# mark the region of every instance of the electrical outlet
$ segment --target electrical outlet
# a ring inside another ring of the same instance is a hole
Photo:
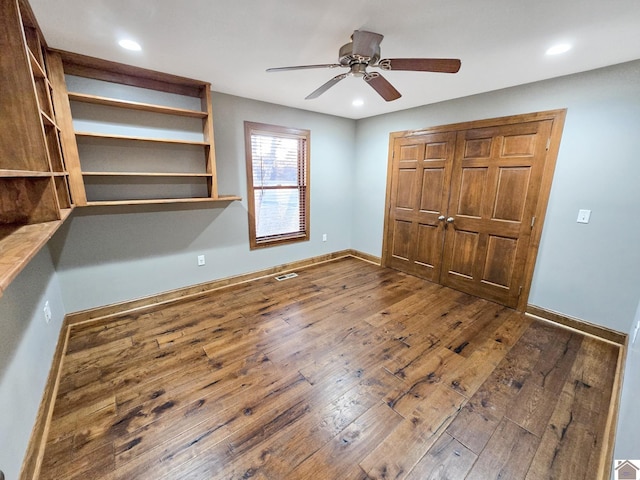
[[[49,301],[45,301],[44,308],[43,307],[44,316],[46,323],[49,323],[52,317]]]
[[[205,261],[205,255],[198,255],[197,260],[197,265],[200,266],[204,266],[206,262]]]
[[[632,344],[635,344],[639,330],[640,330],[640,320],[637,321],[633,334]]]
[[[325,242],[327,241],[327,235],[325,232],[322,236],[322,241]]]
[[[580,209],[578,215],[577,219],[577,223],[582,223],[586,224],[589,223],[590,218],[591,210],[585,209]]]

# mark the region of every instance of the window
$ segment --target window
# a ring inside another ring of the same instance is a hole
[[[288,242],[309,240],[309,171],[310,131],[249,122],[245,122],[245,139],[249,213],[250,245],[252,249]]]

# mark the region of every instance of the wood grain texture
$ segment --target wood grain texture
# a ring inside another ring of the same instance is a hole
[[[181,108],[170,107],[132,101],[114,99],[112,98],[73,92],[68,92],[68,99],[72,101],[95,104],[114,107],[158,113],[180,116],[199,118],[203,118],[207,116],[207,111],[190,110]]]
[[[382,264],[524,311],[526,307],[566,111],[557,110],[433,127],[423,130],[390,133],[387,178]]]
[[[262,278],[266,276],[283,273],[352,255],[352,250],[344,250],[281,265],[262,270],[211,281],[142,298],[67,314],[69,324],[77,328],[86,321],[91,325],[95,325],[96,320],[103,320],[109,324],[113,322],[113,315],[159,307],[164,304],[193,296],[201,295],[210,291]]]
[[[17,1],[3,0],[0,4],[0,49],[4,52],[0,56],[0,90],[2,94],[2,101],[0,105],[0,168],[5,169],[40,171],[49,171],[47,155],[34,81],[31,72],[29,55],[20,18],[21,13]]]
[[[70,213],[70,209],[60,211],[61,220],[27,225],[0,225],[0,296],[13,280],[55,233]]]
[[[71,196],[75,204],[79,206],[85,206],[87,201],[86,194],[83,183],[81,172],[79,153],[74,132],[71,110],[61,57],[58,53],[49,51],[47,54],[49,75],[53,88],[53,103],[56,114],[56,119],[60,128],[60,141],[65,163],[65,167],[69,174],[69,184]]]
[[[66,74],[81,76],[134,86],[146,88],[195,97],[201,97],[203,88],[208,87],[208,83],[183,77],[168,74],[119,63],[60,50],[52,50],[61,56]]]
[[[75,131],[75,137],[86,137],[106,139],[131,141],[138,142],[146,142],[166,144],[186,145],[209,146],[210,144],[204,141],[186,140],[164,138],[142,137],[126,135],[97,133],[93,132],[83,132]]]
[[[348,256],[297,270],[298,276],[282,283],[266,277],[144,308],[111,314],[96,321],[71,325],[39,476],[22,478],[193,479],[366,479],[563,478],[569,474],[595,479],[602,451],[606,451],[608,415],[620,347],[532,319],[517,311]]]
[[[428,452],[412,470],[406,478],[409,480],[453,480],[465,478],[467,474],[477,459],[476,455],[448,434],[444,433]]]
[[[60,219],[54,181],[51,177],[43,177],[27,178],[12,177],[8,178],[0,178],[0,224],[34,224],[52,221]]]
[[[0,295],[52,235],[66,217],[71,206],[65,184],[63,162],[58,141],[58,132],[51,104],[50,85],[46,76],[43,49],[46,45],[28,2],[23,0],[6,0],[0,2],[0,88],[2,98],[0,105],[0,185]]]
[[[503,419],[470,472],[465,478],[469,480],[484,480],[488,478],[507,478],[512,479],[523,478],[527,471],[532,458],[539,444],[539,439],[530,433],[506,419]]]
[[[211,93],[211,87],[209,83],[202,88],[201,106],[201,110],[207,114],[202,120],[203,134],[203,139],[208,145],[205,149],[205,171],[213,176],[209,181],[208,188],[209,196],[215,199],[219,196],[217,180],[217,173],[215,147],[213,116]]]
[[[628,335],[599,325],[592,324],[570,316],[529,304],[526,309],[527,314],[578,330],[579,331],[622,345],[626,344]]]
[[[525,266],[532,227],[531,222],[539,197],[538,192],[547,157],[546,144],[551,134],[552,120],[472,129],[458,132],[453,163],[450,196],[446,215],[455,220],[446,227],[441,283],[512,307],[517,306],[523,285]]]

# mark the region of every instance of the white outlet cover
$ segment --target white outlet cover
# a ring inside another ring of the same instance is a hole
[[[590,218],[591,210],[584,209],[580,209],[578,214],[577,221],[578,223],[582,223],[586,224],[589,223]]]
[[[205,256],[203,255],[198,255],[197,260],[197,262],[198,266],[202,266],[205,265]]]

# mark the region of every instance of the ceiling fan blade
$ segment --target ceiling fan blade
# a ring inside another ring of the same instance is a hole
[[[390,82],[389,82],[380,74],[375,72],[371,72],[366,74],[363,78],[380,95],[384,98],[387,102],[395,100],[401,97],[401,95]]]
[[[355,56],[359,56],[368,58],[372,58],[375,54],[379,52],[379,47],[382,40],[384,38],[383,35],[367,31],[355,30],[352,36],[353,47],[352,48],[352,54]]]
[[[457,73],[461,66],[461,61],[457,59],[423,58],[404,58],[400,59],[385,59],[380,61],[377,66],[384,70],[418,71],[448,73]]]
[[[310,94],[305,98],[306,100],[313,99],[317,98],[340,81],[347,77],[347,74],[342,74],[337,76],[336,76],[327,82]]]
[[[309,69],[328,68],[344,67],[343,65],[337,64],[319,64],[317,65],[311,65],[293,66],[283,67],[269,68],[265,71],[270,72],[278,72],[282,71],[301,70]]]

